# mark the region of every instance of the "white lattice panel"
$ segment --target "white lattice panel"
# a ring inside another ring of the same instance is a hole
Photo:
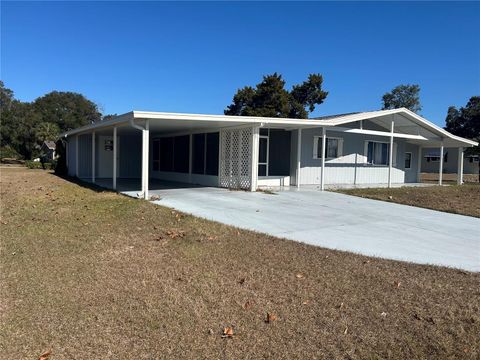
[[[251,183],[251,168],[250,164],[252,157],[252,128],[242,128],[238,129],[221,130],[220,134],[220,187],[240,189],[250,189]]]

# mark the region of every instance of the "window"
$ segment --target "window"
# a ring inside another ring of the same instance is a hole
[[[435,162],[435,163],[440,161],[440,152],[433,152],[425,155],[425,158],[427,162]],[[444,162],[447,162],[448,160],[448,151],[446,152],[444,152]]]
[[[211,175],[218,176],[219,152],[219,133],[206,133],[206,148],[205,171],[205,175]]]
[[[339,138],[327,137],[326,145],[325,149],[326,159],[334,159],[342,156],[343,146],[343,139]],[[321,159],[322,147],[322,137],[316,136],[314,139],[314,148],[313,157],[316,159]]]
[[[192,150],[193,150],[192,157],[192,173],[197,174],[218,176],[219,147],[219,132],[215,133],[208,133],[194,134],[192,139],[193,143]]]
[[[389,161],[389,143],[371,141],[367,141],[367,163],[374,165],[388,165]]]
[[[174,156],[173,151],[173,139],[172,137],[169,137],[165,138],[161,138],[160,141],[160,171],[164,171],[168,172],[173,171],[173,160]]]
[[[153,162],[153,171],[172,172],[188,173],[189,165],[189,136],[167,137],[153,140],[153,152],[152,156]]]
[[[258,169],[258,176],[268,176],[268,169],[269,147],[269,129],[260,129],[259,146]]]
[[[158,140],[154,140],[153,143],[153,155],[152,153],[153,161],[153,171],[159,171],[160,167],[160,141]]]
[[[188,135],[175,137],[174,138],[173,155],[174,153],[173,170],[174,172],[183,173],[189,173],[189,134]]]
[[[204,174],[205,151],[205,134],[193,134],[193,143],[192,150],[193,148],[192,161],[193,159],[192,168],[192,172],[195,174]]]
[[[405,169],[411,169],[412,153],[410,152],[406,152],[405,155]]]

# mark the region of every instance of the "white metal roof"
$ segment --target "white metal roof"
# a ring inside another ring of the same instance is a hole
[[[148,119],[150,120],[150,129],[154,131],[167,131],[192,129],[196,128],[231,127],[252,124],[289,129],[316,127],[333,127],[363,120],[368,120],[382,118],[392,115],[400,115],[415,124],[427,130],[438,137],[450,141],[444,146],[477,146],[478,142],[456,136],[409,110],[404,108],[398,109],[373,111],[329,116],[322,119],[300,119],[220,115],[175,113],[140,111],[133,111],[113,118],[109,120],[96,123],[77,128],[63,133],[60,137],[65,137],[97,129],[107,128],[116,125],[125,125],[131,121],[137,122]]]

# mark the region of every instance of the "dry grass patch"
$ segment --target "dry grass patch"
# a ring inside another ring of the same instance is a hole
[[[460,186],[455,185],[449,186],[441,186],[419,187],[383,188],[349,189],[337,190],[340,192],[350,195],[385,201],[414,206],[475,217],[480,217],[480,184],[465,184]]]
[[[51,359],[83,358],[138,359],[165,358],[284,358],[293,359],[316,358],[409,358],[478,358],[480,338],[480,275],[456,270],[376,259],[304,245],[203,220],[143,201],[128,198],[109,192],[91,190],[38,170],[1,169],[1,250],[0,347],[4,358],[15,359],[37,358],[47,350],[52,349]]]

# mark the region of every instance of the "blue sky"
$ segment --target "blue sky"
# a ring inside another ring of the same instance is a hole
[[[311,73],[318,72],[324,75],[324,89],[330,92],[325,102],[316,109],[315,115],[380,109],[382,95],[398,84],[415,82],[421,86],[422,115],[442,126],[449,105],[463,106],[472,95],[480,95],[480,42],[478,34],[480,19],[480,2],[360,3],[339,2],[335,3],[250,3],[214,2],[209,3],[117,2],[66,3],[58,2],[1,2],[1,78],[20,100],[30,101],[52,90],[80,92],[98,104],[104,113],[122,113],[132,110],[142,110],[220,114],[230,102],[236,90],[246,85],[256,85],[264,74],[279,72],[285,77],[288,87],[301,82]]]

